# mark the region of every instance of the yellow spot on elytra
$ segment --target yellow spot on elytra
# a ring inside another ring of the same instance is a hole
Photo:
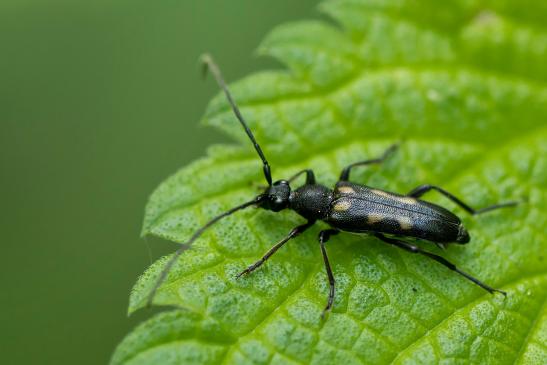
[[[412,228],[412,222],[410,218],[406,217],[398,217],[397,220],[402,230],[407,230],[411,228]]]
[[[371,192],[377,195],[385,197],[389,197],[391,198],[394,196],[390,194],[381,190],[371,189]]]
[[[334,210],[339,212],[348,210],[350,208],[351,204],[350,202],[346,200],[341,200],[343,201],[337,202],[334,206]]]
[[[398,196],[381,190],[371,189],[371,192],[377,195],[382,196],[388,198],[397,200],[403,203],[410,204],[415,204],[418,202],[415,198],[403,196]]]
[[[409,197],[398,197],[397,199],[401,202],[408,204],[415,204],[417,203],[416,199]]]
[[[338,191],[343,194],[351,194],[355,193],[354,189],[348,186],[343,186],[339,188],[338,187]]]
[[[384,219],[384,216],[381,214],[372,213],[367,216],[367,223],[370,224],[374,224],[380,222]]]

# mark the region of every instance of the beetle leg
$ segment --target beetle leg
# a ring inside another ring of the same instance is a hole
[[[353,163],[349,165],[343,169],[340,176],[339,181],[349,181],[350,170],[354,167],[359,166],[382,163],[386,159],[398,148],[399,144],[394,144],[384,151],[384,153],[380,157],[373,159],[366,160]]]
[[[496,204],[479,209],[474,209],[450,193],[443,189],[437,186],[427,184],[419,186],[411,191],[407,195],[415,198],[419,198],[426,193],[432,190],[436,190],[437,191],[458,205],[462,208],[469,213],[473,215],[477,215],[483,213],[500,208],[510,207],[518,204],[518,202],[514,201]]]
[[[322,313],[322,318],[324,318],[326,313],[331,309],[333,304],[335,293],[335,281],[334,277],[329,261],[326,250],[325,245],[331,236],[338,234],[340,231],[336,229],[328,229],[320,232],[319,237],[320,246],[324,262],[327,275],[329,282],[329,294],[327,304],[325,308]]]
[[[302,225],[293,228],[287,236],[274,245],[271,249],[266,252],[262,258],[251,265],[237,275],[236,279],[240,277],[245,274],[249,274],[250,273],[259,267],[268,259],[280,248],[288,241],[302,233],[310,227],[316,222],[314,221],[309,221]]]
[[[461,275],[472,282],[476,284],[490,293],[499,292],[506,296],[506,292],[491,287],[458,268],[452,263],[440,256],[429,252],[409,243],[396,239],[387,237],[379,233],[375,233],[376,237],[385,242],[410,252],[420,254],[428,257],[436,261]]]
[[[306,178],[305,185],[310,185],[315,184],[315,176],[312,169],[305,169],[301,171],[300,171],[288,179],[289,184],[290,183],[294,181],[297,178],[304,173],[306,173]]]

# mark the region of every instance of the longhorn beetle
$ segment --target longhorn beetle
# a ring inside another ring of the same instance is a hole
[[[320,220],[327,223],[331,228],[320,231],[318,238],[329,284],[328,300],[322,316],[332,308],[335,292],[335,281],[325,246],[330,237],[343,231],[352,233],[373,235],[384,242],[404,250],[429,257],[466,278],[492,294],[498,292],[507,295],[504,291],[493,288],[460,269],[443,257],[425,250],[403,239],[408,238],[430,241],[442,248],[449,243],[467,244],[470,240],[469,234],[458,217],[443,207],[418,199],[426,193],[433,190],[443,195],[472,215],[476,215],[497,209],[516,205],[517,201],[492,205],[481,209],[474,209],[444,189],[433,185],[422,185],[412,190],[407,195],[402,195],[350,182],[350,173],[354,167],[383,163],[397,148],[396,143],[388,148],[380,157],[356,162],[344,167],[333,190],[317,183],[312,169],[303,170],[286,180],[272,181],[270,166],[262,150],[244,119],[227,86],[218,67],[208,54],[201,56],[204,74],[210,70],[227,99],[234,113],[251,141],[263,164],[263,172],[268,185],[263,192],[251,200],[235,207],[213,218],[200,228],[176,251],[160,274],[148,297],[148,305],[151,305],[154,295],[177,259],[202,233],[215,223],[239,210],[253,206],[276,212],[286,209],[292,209],[308,221],[292,229],[289,234],[278,242],[257,261],[238,274],[236,278],[249,274],[258,268],[288,241],[300,235]],[[305,184],[293,190],[290,185],[301,175],[305,175]]]

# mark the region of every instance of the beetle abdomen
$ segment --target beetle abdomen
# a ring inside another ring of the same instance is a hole
[[[430,203],[409,197],[369,188],[364,186],[341,181],[336,187],[329,215],[325,221],[334,227],[348,232],[365,232],[372,231],[418,238],[440,243],[456,242],[461,240],[462,231],[466,233],[461,224],[459,218],[452,213],[443,208]]]

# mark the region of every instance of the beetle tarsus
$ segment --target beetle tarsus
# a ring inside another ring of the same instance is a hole
[[[239,279],[241,276],[250,274],[252,272],[262,264],[263,262],[264,261],[260,260],[258,261],[244,270],[238,274],[236,275],[236,279]]]
[[[303,224],[292,229],[288,235],[277,243],[265,253],[263,257],[237,275],[236,278],[237,279],[243,275],[249,274],[258,268],[289,240],[297,236],[313,225],[316,221],[308,221],[307,223]]]
[[[505,297],[507,297],[507,292],[506,292],[502,290],[497,289],[493,289],[492,294],[495,294],[496,292],[501,294]]]

